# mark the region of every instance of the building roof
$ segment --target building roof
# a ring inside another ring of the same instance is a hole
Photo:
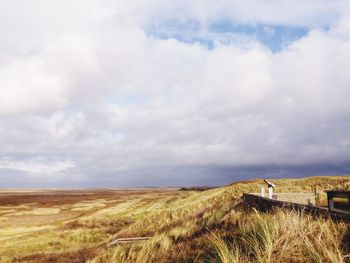
[[[350,190],[326,190],[325,193],[326,191],[327,195],[332,195],[336,197],[346,197],[350,196]]]

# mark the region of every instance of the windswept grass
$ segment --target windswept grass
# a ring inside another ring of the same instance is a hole
[[[314,218],[308,215],[301,213],[280,210],[270,214],[262,214],[255,211],[243,216],[243,220],[240,220],[237,225],[237,229],[226,238],[226,242],[222,239],[215,237],[210,239],[221,262],[260,262],[264,263],[281,262],[349,262],[349,248],[342,244],[349,233],[348,225],[341,222],[336,223],[329,219],[319,218]]]
[[[223,239],[220,238],[220,236],[213,235],[210,239],[211,242],[214,250],[215,250],[216,254],[215,260],[220,262],[223,263],[229,263],[248,262],[248,261],[244,260],[249,257],[247,255],[243,255],[243,251],[240,249],[239,245],[233,242],[228,245],[226,243]]]
[[[231,184],[229,186],[203,191],[170,191],[166,190],[140,191],[111,191],[83,194],[75,193],[71,196],[66,193],[51,200],[55,196],[50,193],[48,197],[30,193],[29,197],[24,197],[19,194],[5,194],[4,199],[0,194],[0,236],[0,262],[88,262],[93,263],[116,262],[155,262],[159,263],[166,262],[349,262],[350,242],[349,226],[344,223],[322,218],[314,218],[302,213],[294,213],[280,210],[273,213],[260,213],[243,209],[240,197],[243,192],[256,192],[262,186],[262,179]],[[345,176],[339,177],[321,177],[297,179],[286,179],[274,180],[280,192],[296,191],[301,192],[310,192],[316,188],[321,195],[325,189],[350,188],[350,178]],[[107,248],[106,244],[115,238],[135,237],[150,236],[150,239]]]
[[[111,249],[95,258],[92,262],[198,262],[346,262],[349,249],[345,241],[348,237],[347,227],[346,223],[335,223],[329,219],[315,218],[303,214],[281,211],[271,214],[263,214],[256,212],[245,212],[242,208],[238,198],[242,193],[255,191],[261,187],[261,180],[237,183],[226,187],[194,193],[186,199],[173,202],[171,206],[154,212],[130,225],[116,234],[115,238],[122,237],[153,236],[154,238],[146,241],[124,244]],[[319,177],[314,180],[307,179],[277,180],[280,191],[310,191],[317,185],[322,185],[328,179]],[[349,177],[340,177],[327,181],[327,188],[335,188],[349,185]],[[161,242],[155,247],[154,240]],[[145,251],[152,251],[152,253],[145,253]],[[161,246],[162,242],[168,245]]]

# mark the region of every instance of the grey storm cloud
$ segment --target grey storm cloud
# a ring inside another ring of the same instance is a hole
[[[173,185],[216,185],[244,178],[348,173],[350,165],[350,105],[348,101],[350,94],[350,9],[347,1],[281,1],[277,4],[273,1],[218,1],[214,8],[209,1],[124,1],[93,0],[83,1],[0,1],[0,144],[0,187],[91,187]],[[197,42],[186,43],[174,38],[165,39],[146,33],[150,25],[173,20],[196,20],[202,27],[201,37],[214,38],[208,30],[208,23],[225,18],[239,24],[260,24],[308,27],[306,35],[286,45],[279,52],[274,52],[251,36],[236,35],[233,41],[221,41],[220,35],[211,49]]]

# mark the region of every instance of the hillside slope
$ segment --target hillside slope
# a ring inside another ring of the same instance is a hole
[[[260,188],[262,180],[254,180],[250,181],[239,182],[223,187],[193,194],[189,197],[171,202],[169,206],[160,208],[117,233],[116,237],[154,236],[150,240],[129,244],[125,244],[106,250],[91,262],[191,262],[195,261],[202,262],[284,262],[288,261],[293,262],[348,262],[349,244],[349,233],[348,226],[344,223],[335,223],[330,220],[315,218],[306,215],[280,211],[273,214],[260,214],[254,211],[244,212],[239,198],[243,192],[253,192]],[[347,175],[336,177],[315,177],[299,179],[282,179],[274,180],[278,186],[277,191],[285,192],[290,191],[312,191],[316,186],[319,192],[323,189],[350,188],[350,179]]]
[[[61,196],[50,193],[49,198],[45,199],[36,192],[29,197],[19,195],[16,199],[0,198],[0,262],[89,262],[93,263],[108,262],[250,262],[349,262],[349,243],[350,235],[348,225],[320,218],[313,218],[306,215],[280,211],[265,214],[243,209],[240,197],[244,192],[257,192],[263,184],[261,179],[234,183],[226,186],[204,191],[188,191],[178,190],[118,191],[108,190],[95,193],[66,193]],[[277,192],[308,192],[316,189],[322,195],[324,189],[345,188],[350,189],[350,176],[335,176],[333,177],[316,177],[297,179],[281,179],[275,180]],[[149,240],[107,247],[108,243],[116,238],[135,237],[150,236]]]

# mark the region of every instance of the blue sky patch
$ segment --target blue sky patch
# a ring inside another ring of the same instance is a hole
[[[202,32],[203,28],[199,21],[189,19],[181,21],[174,19],[162,21],[161,22],[152,24],[145,30],[147,35],[157,38],[164,39],[168,39],[173,38],[185,43],[198,43],[205,46],[210,49],[214,47],[213,39],[212,39]]]
[[[227,20],[215,21],[207,25],[204,25],[197,21],[189,19],[181,21],[177,20],[167,20],[152,24],[146,29],[146,33],[151,36],[158,38],[165,39],[173,38],[185,43],[198,43],[205,46],[210,49],[214,47],[215,43],[228,44],[234,44],[244,38],[256,40],[268,48],[273,52],[277,52],[281,50],[290,43],[291,43],[305,36],[309,32],[308,28],[302,27],[292,27],[280,25],[275,25],[259,24],[255,25],[241,24],[236,24]]]

